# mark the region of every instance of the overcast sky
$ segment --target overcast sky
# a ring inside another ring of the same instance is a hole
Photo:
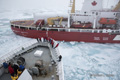
[[[25,8],[25,10],[29,9],[33,10],[31,9],[40,9],[38,10],[43,9],[48,9],[53,10],[51,9],[55,10],[53,9],[60,10],[68,10],[68,8],[70,0],[0,0],[0,10],[24,10]],[[103,0],[103,2],[104,6],[102,7],[104,7],[107,8],[105,7],[115,6],[115,4],[120,0]],[[82,5],[84,0],[76,0],[76,9],[79,10],[81,9]]]

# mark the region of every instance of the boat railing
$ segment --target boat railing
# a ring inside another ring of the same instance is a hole
[[[60,31],[71,32],[84,32],[97,33],[112,33],[110,34],[115,33],[120,33],[120,29],[116,30],[108,29],[81,29],[67,28],[51,28],[45,27],[41,29],[46,29],[47,31],[54,30]]]
[[[21,28],[25,27],[23,28],[30,29],[31,28],[36,29],[36,27],[30,26],[23,26],[16,24],[12,24],[14,23],[10,24],[14,26],[13,27]]]
[[[36,39],[32,39],[34,40],[30,41],[23,45],[17,48],[12,51],[7,53],[8,54],[4,54],[4,55],[0,57],[0,68],[1,66],[2,68],[3,62],[11,60],[14,56],[15,58],[15,55],[18,55],[22,53],[23,52],[24,52],[34,47],[39,45],[48,46],[51,52],[52,57],[56,63],[57,73],[59,76],[59,80],[64,80],[64,76],[63,63],[62,62],[58,62],[58,57],[60,54],[59,49],[58,51],[58,47],[55,48],[51,46],[52,45],[48,42],[44,42],[44,41],[39,42],[39,44],[36,43],[38,43],[37,40]],[[56,45],[57,44],[54,40],[54,45]],[[35,45],[33,46],[31,48],[31,45]],[[24,50],[25,48],[25,51]]]
[[[55,30],[59,31],[72,32],[84,32],[97,33],[105,33],[116,34],[120,33],[120,29],[83,29],[73,28],[69,28],[63,27],[65,28],[55,27],[51,27],[53,28],[47,27],[41,27],[41,29],[31,26],[27,27],[29,26],[22,26],[23,27],[25,27],[25,29],[32,30],[42,30],[40,29],[49,31],[53,30],[54,32],[54,30],[57,31]],[[17,25],[17,28],[21,28],[21,27],[21,25],[12,24],[12,23],[10,24],[14,26],[12,27],[16,27]]]
[[[64,73],[63,64],[60,60],[60,62],[57,61],[57,73],[59,76],[59,80],[64,80]],[[58,48],[60,47],[57,47],[55,48],[57,56],[58,57],[61,55],[59,49]],[[58,44],[55,40],[54,43],[55,41],[54,45],[57,45]],[[58,60],[58,59],[57,58],[57,60]]]
[[[57,46],[56,48],[54,47],[58,44],[57,43],[54,39],[53,42],[54,40],[54,46],[52,48],[52,46],[48,41],[47,44],[43,43],[41,43],[45,41],[43,40],[40,44],[45,45],[43,46],[48,46],[50,50],[51,54],[51,55],[53,59],[56,63],[57,75],[59,75],[59,80],[64,80],[64,73],[63,64],[60,60],[60,63],[58,60],[59,55],[61,55]]]
[[[53,49],[50,43],[48,45],[50,49],[51,53],[53,59],[56,63],[57,75],[59,75],[59,80],[64,80],[64,74],[63,63],[60,61],[59,63],[58,59],[59,55],[61,55],[57,46],[55,49],[55,45],[57,45],[57,43],[54,39],[53,42],[54,40],[54,45]]]
[[[0,67],[1,67],[3,62],[7,61],[13,58],[17,53],[18,52],[21,50],[23,50],[23,49],[28,47],[31,46],[31,45],[36,43],[37,41],[33,39],[34,40],[30,41],[19,47],[18,47],[15,49],[1,56],[0,57]]]

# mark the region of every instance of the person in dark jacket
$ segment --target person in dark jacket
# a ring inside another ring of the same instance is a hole
[[[61,61],[62,57],[60,54],[59,59],[59,63]]]
[[[18,64],[16,62],[13,66],[14,72],[17,76],[17,71],[19,68]]]
[[[12,68],[11,63],[9,63],[8,70],[12,77],[13,75],[14,77],[14,69]]]
[[[5,62],[4,61],[3,66],[6,70],[8,68],[8,64],[9,63]]]

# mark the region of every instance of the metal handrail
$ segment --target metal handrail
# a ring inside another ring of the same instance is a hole
[[[57,67],[57,74],[59,74],[59,80],[64,80],[64,70],[63,70],[63,63],[62,62],[58,62],[57,58],[58,58],[58,55],[60,55],[60,52],[59,51],[58,48],[56,48],[54,49],[54,48],[52,48],[51,44],[47,42],[47,45],[45,43],[44,44],[42,42],[40,42],[40,45],[43,45],[43,46],[48,46],[50,50],[50,51],[53,51],[54,50],[54,52],[51,52],[51,54],[53,54],[52,57],[54,57],[54,59],[56,59],[55,61],[56,61],[57,66],[56,67]],[[22,48],[24,46],[24,48],[26,48],[32,45],[33,44],[37,43],[37,40],[35,38],[34,41],[29,42],[15,49],[15,51],[12,51],[0,57],[0,68],[2,66],[2,64],[4,61],[7,61],[11,59],[17,54],[17,52],[19,52]],[[54,40],[55,44],[57,43]],[[55,52],[55,54],[53,54]],[[56,56],[55,54],[57,54]],[[56,58],[55,58],[56,57]]]
[[[4,55],[0,57],[0,64],[1,64],[5,61],[7,61],[11,59],[13,55],[14,57],[15,53],[16,53],[21,50],[23,49],[21,48],[26,48],[33,44],[37,42],[36,40],[32,40],[34,41],[30,41],[23,45],[15,49],[13,50],[15,51],[11,51],[6,54],[4,54]]]
[[[61,62],[56,63],[59,64],[57,66],[59,76],[60,74],[59,80],[64,80],[64,74],[63,63]],[[58,47],[55,48],[57,56],[61,55],[59,51]],[[53,40],[55,45],[57,45],[56,41],[54,40]]]
[[[65,30],[67,32],[86,32],[97,33],[120,33],[120,30],[120,29],[116,30],[118,29],[81,29],[69,28],[62,28],[56,27],[58,28],[52,27],[53,28],[46,27],[42,27],[42,29],[47,29],[47,31],[57,29],[59,31]],[[28,26],[30,27],[26,26],[21,26],[23,27],[32,28],[38,30],[36,27]],[[19,26],[21,25],[12,24],[11,25]],[[105,32],[103,31],[106,30]],[[110,30],[110,32],[108,31]],[[119,32],[118,32],[118,31],[119,31]]]

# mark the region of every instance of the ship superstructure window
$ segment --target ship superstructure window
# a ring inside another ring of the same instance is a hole
[[[116,33],[120,33],[119,31],[116,31]]]
[[[115,15],[117,18],[117,13],[112,14]]]
[[[49,31],[58,31],[58,29],[49,29]]]
[[[65,29],[61,29],[58,31],[65,31]]]
[[[35,30],[33,28],[29,27],[29,30]]]
[[[24,27],[20,27],[20,29],[27,29]]]
[[[91,13],[94,14],[94,12]]]
[[[112,14],[115,15],[115,14],[116,13]]]
[[[43,28],[42,31],[47,31],[47,29]]]
[[[11,27],[14,27],[12,24]]]
[[[96,15],[98,15],[98,12],[96,12]]]
[[[36,28],[31,28],[30,26],[29,30],[36,30]]]
[[[118,14],[119,13],[115,13],[116,18]]]
[[[15,28],[20,28],[17,26],[15,26]]]

